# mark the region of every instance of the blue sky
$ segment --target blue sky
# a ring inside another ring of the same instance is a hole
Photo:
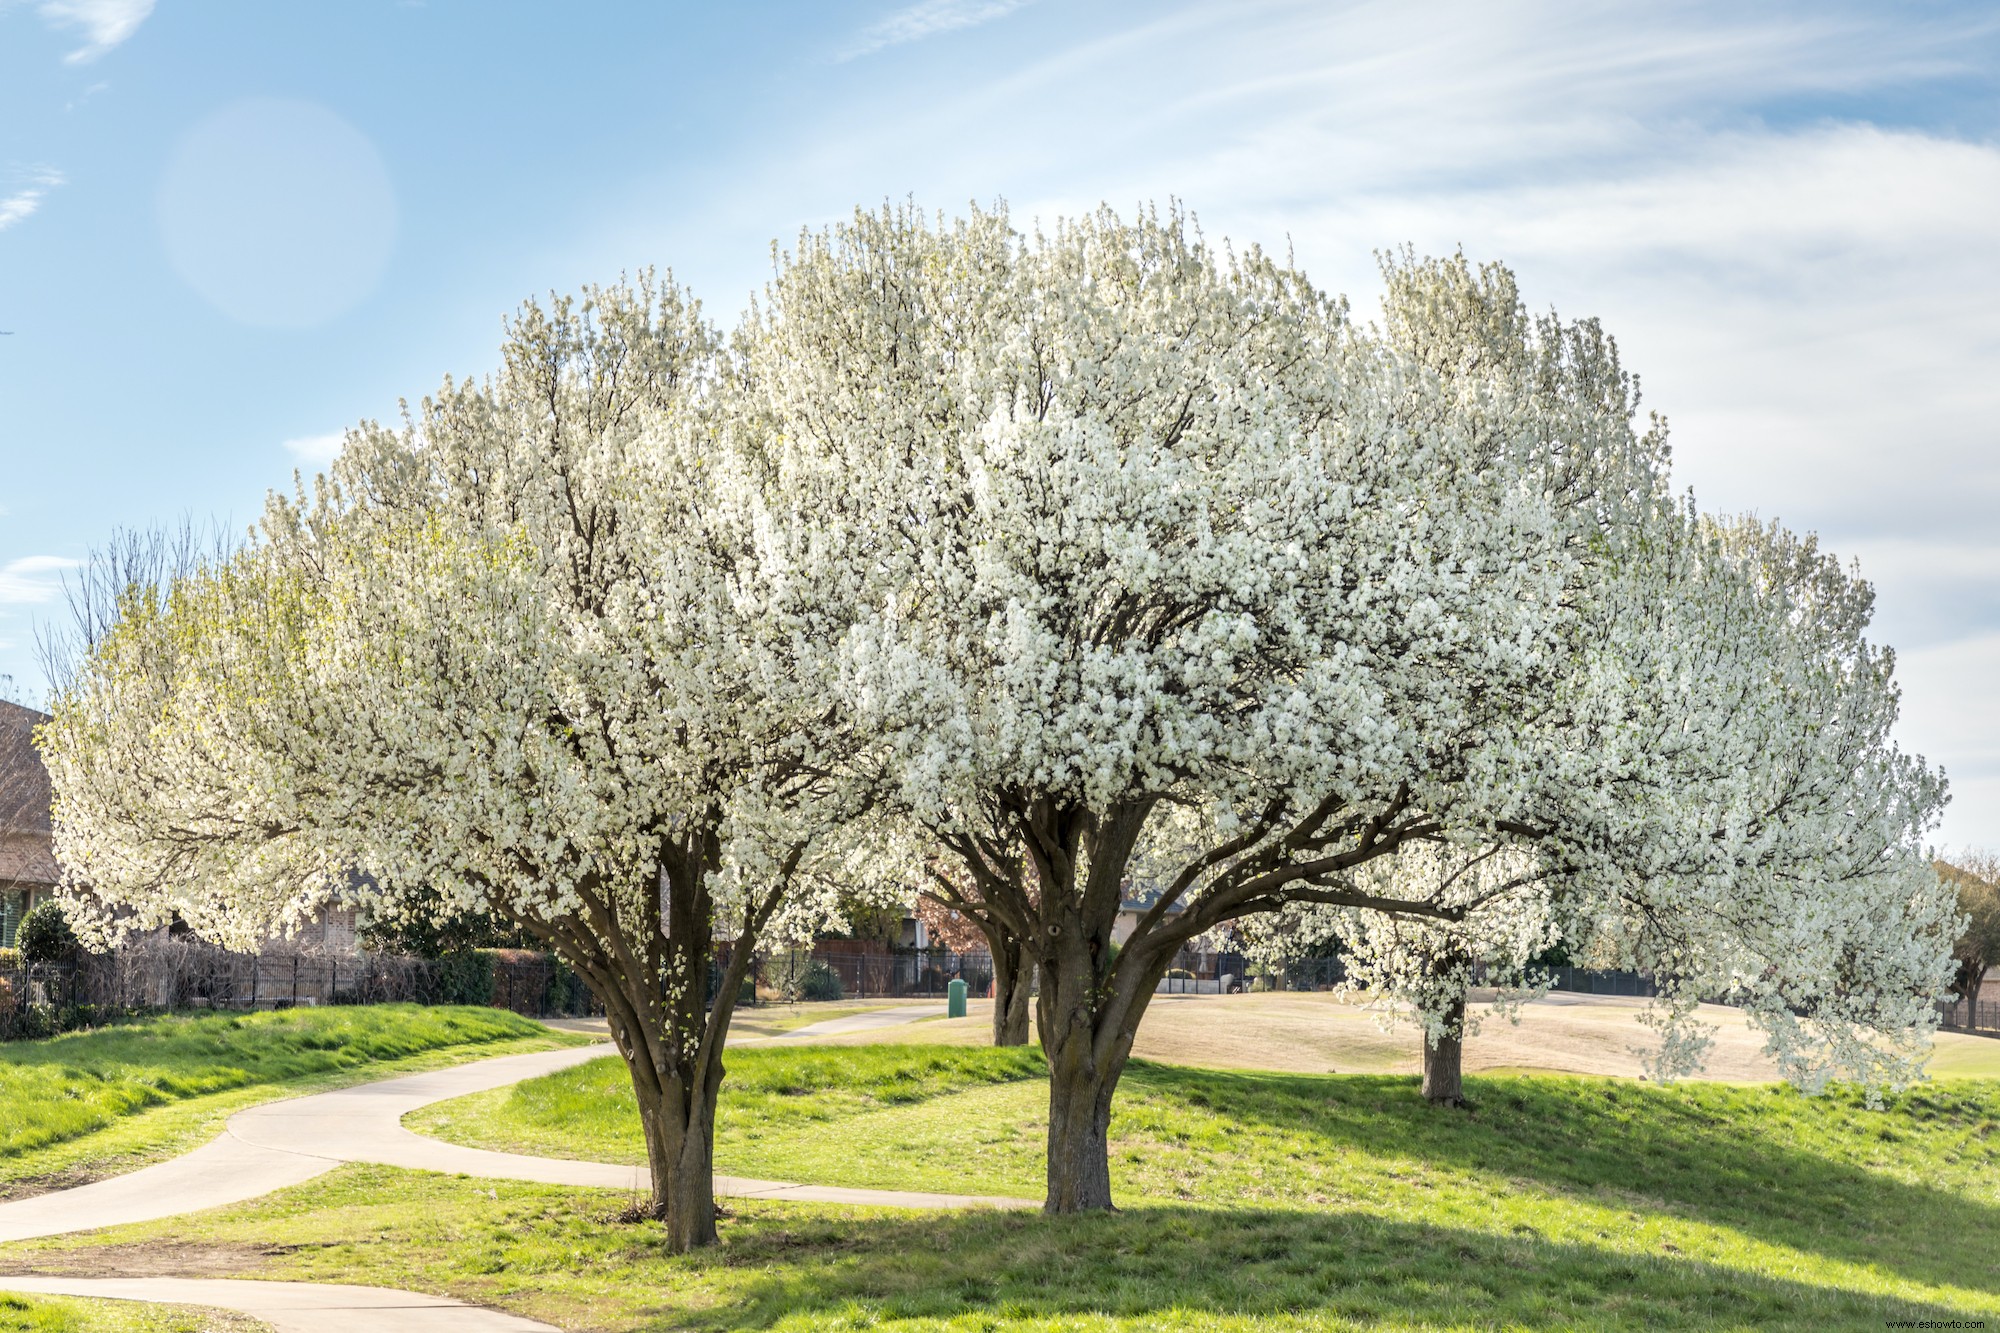
[[[1676,477],[1710,508],[1779,517],[1858,560],[1879,589],[1878,636],[1897,647],[1906,692],[1903,742],[1947,767],[1955,793],[1945,840],[2000,843],[2000,11],[1988,4],[1332,3],[1327,0],[832,0],[711,5],[357,0],[0,0],[0,330],[0,533],[0,669],[31,702],[44,688],[32,641],[65,567],[119,529],[193,517],[248,525],[269,489],[323,460],[345,426],[494,362],[502,317],[524,297],[656,264],[692,284],[726,323],[768,274],[771,244],[865,204],[909,196],[934,209],[1005,196],[1023,218],[1178,196],[1213,234],[1292,249],[1321,285],[1373,305],[1375,250],[1404,243],[1510,262],[1532,305],[1603,317],[1674,430]]]

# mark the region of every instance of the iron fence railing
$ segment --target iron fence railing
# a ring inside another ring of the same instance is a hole
[[[866,947],[865,942],[827,940],[813,947],[765,951],[756,974],[762,992],[787,999],[878,998],[943,998],[952,980],[963,980],[971,996],[988,996],[995,975],[990,953],[927,948]]]
[[[1565,966],[1542,969],[1549,974],[1551,991],[1613,996],[1656,997],[1661,991],[1654,978],[1646,974],[1630,971],[1585,969]]]
[[[1975,1006],[1964,1000],[1939,1006],[1940,1022],[1942,1026],[1968,1031],[2000,1033],[2000,1001],[1982,999]]]
[[[1547,974],[1551,991],[1614,996],[1650,997],[1659,994],[1659,987],[1652,977],[1639,972],[1589,969],[1564,966],[1541,969]],[[1293,961],[1281,969],[1284,988],[1288,990],[1335,990],[1347,982],[1348,975],[1343,958],[1336,956]],[[1474,985],[1487,985],[1486,969],[1479,967],[1474,972]]]

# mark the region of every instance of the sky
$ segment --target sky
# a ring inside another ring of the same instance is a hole
[[[1938,836],[1949,847],[2000,843],[2000,11],[1990,3],[1720,3],[1452,0],[738,0],[737,4],[186,0],[0,0],[0,504],[0,671],[28,703],[44,695],[35,626],[59,612],[63,575],[119,530],[193,521],[247,528],[272,490],[326,463],[346,427],[495,363],[503,319],[526,297],[668,268],[727,324],[770,275],[773,245],[887,199],[951,211],[1004,197],[1020,221],[1178,198],[1213,236],[1290,252],[1322,288],[1347,293],[1364,320],[1380,296],[1375,254],[1401,245],[1511,264],[1531,307],[1602,319],[1673,431],[1675,480],[1709,510],[1781,519],[1858,564],[1878,590],[1875,638],[1895,647],[1905,699],[1899,741],[1946,769],[1955,796]]]

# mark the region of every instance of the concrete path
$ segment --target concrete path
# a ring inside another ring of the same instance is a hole
[[[647,1178],[644,1167],[535,1157],[463,1147],[416,1134],[402,1127],[402,1116],[434,1102],[498,1088],[576,1065],[606,1054],[600,1045],[510,1056],[257,1106],[232,1116],[220,1138],[178,1159],[99,1183],[0,1204],[0,1242],[148,1221],[240,1202],[313,1178],[343,1163],[360,1162],[481,1177],[646,1192]],[[715,1192],[722,1196],[924,1209],[980,1207],[1028,1208],[1040,1206],[1033,1200],[906,1191],[853,1189],[718,1175]]]
[[[946,1017],[946,1002],[939,1000],[881,1008],[821,1021],[787,1032],[771,1035],[742,1035],[742,1029],[732,1029],[727,1044],[731,1048],[790,1041],[872,1030],[911,1023],[922,1019]],[[543,1020],[551,1028],[609,1040],[608,1020],[602,1017]]]
[[[282,1333],[557,1333],[552,1325],[435,1296],[375,1287],[190,1278],[82,1278],[51,1276],[0,1277],[0,1290],[29,1294],[103,1298],[201,1306],[242,1312],[265,1322]]]
[[[758,1040],[783,1043],[835,1035],[867,1031],[906,1024],[929,1018],[943,1018],[947,1012],[946,1003],[939,1001],[878,1009],[827,1020]]]

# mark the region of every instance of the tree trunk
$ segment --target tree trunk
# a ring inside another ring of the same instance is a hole
[[[1112,1209],[1108,1132],[1113,1095],[1130,1053],[1132,1039],[1151,993],[1151,983],[1117,986],[1101,980],[1091,955],[1073,944],[1041,964],[1041,990],[1036,1009],[1050,1078],[1045,1213],[1060,1214]]]
[[[1027,958],[1023,942],[1001,928],[989,932],[989,943],[994,969],[993,1043],[996,1047],[1025,1046],[1029,1040],[1033,965]]]
[[[687,857],[667,862],[661,873],[658,927],[644,952],[607,950],[600,963],[610,985],[604,998],[613,1039],[627,1064],[639,1106],[651,1177],[651,1195],[645,1211],[665,1225],[667,1248],[677,1253],[718,1242],[713,1181],[714,1117],[724,1072],[721,1051],[757,934],[777,896],[735,942],[711,1004],[709,996],[715,917],[702,863]]]
[[[713,1129],[717,1087],[710,1081],[704,1095],[688,1098],[683,1080],[671,1076],[663,1087],[634,1065],[633,1080],[638,1097],[652,1185],[647,1213],[664,1223],[668,1249],[676,1253],[715,1243],[718,1239],[713,1188]]]
[[[1465,1104],[1462,1082],[1462,1058],[1466,1001],[1462,993],[1447,1010],[1444,1033],[1434,1036],[1426,1028],[1422,1084],[1423,1096],[1434,1105],[1457,1107]]]
[[[1055,1214],[1113,1209],[1108,1162],[1108,1131],[1111,1105],[1118,1074],[1093,1067],[1088,1061],[1070,1061],[1051,1066],[1045,1212]]]

